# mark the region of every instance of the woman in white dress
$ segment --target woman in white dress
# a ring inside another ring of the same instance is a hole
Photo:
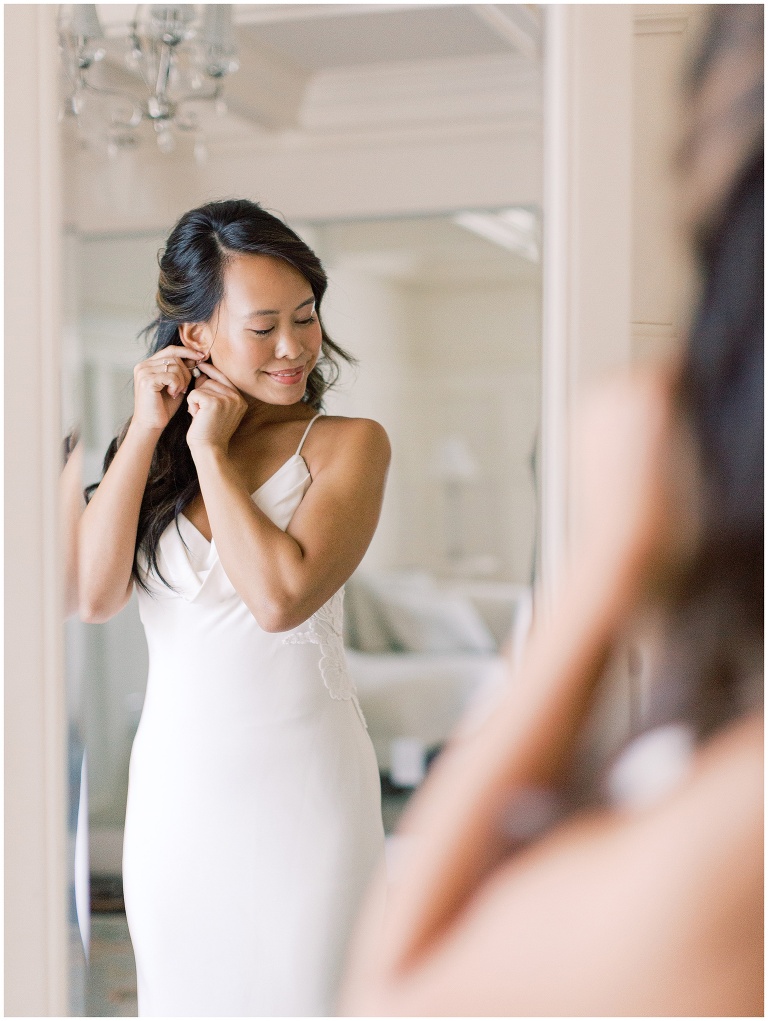
[[[386,433],[372,420],[320,416],[323,396],[345,355],[326,335],[318,315],[327,280],[317,257],[286,225],[253,202],[234,200],[208,204],[185,215],[173,230],[162,255],[151,354],[135,368],[135,413],[108,450],[104,473],[81,519],[80,554],[80,614],[90,622],[108,620],[124,606],[136,586],[151,658],[146,699],[131,757],[123,866],[126,911],[136,957],[139,1015],[322,1016],[332,1013],[339,972],[358,901],[384,849],[376,757],[345,664],[341,633],[342,587],[366,551],[377,524],[390,454]]]

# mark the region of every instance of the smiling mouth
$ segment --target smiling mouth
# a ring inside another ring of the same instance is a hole
[[[303,377],[306,366],[302,365],[290,370],[281,370],[274,372],[268,372],[267,374],[276,381],[284,385],[293,385],[301,380]]]

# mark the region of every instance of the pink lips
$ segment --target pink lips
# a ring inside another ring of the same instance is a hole
[[[305,366],[302,366],[290,372],[286,371],[276,372],[271,372],[267,373],[274,381],[287,386],[294,385],[302,379],[304,374]]]

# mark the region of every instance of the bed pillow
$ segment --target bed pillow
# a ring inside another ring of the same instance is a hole
[[[356,573],[346,583],[344,601],[344,638],[345,646],[365,653],[386,653],[396,651],[397,644],[387,628],[381,609],[360,573]]]
[[[378,608],[378,616],[398,651],[416,653],[454,653],[465,652],[492,653],[497,651],[497,643],[483,620],[471,602],[462,595],[441,590],[431,577],[421,572],[410,575],[394,574],[367,575],[364,584]]]

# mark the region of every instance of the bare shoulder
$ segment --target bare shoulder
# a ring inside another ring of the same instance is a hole
[[[681,799],[693,807],[704,801],[710,809],[717,809],[719,819],[727,825],[734,840],[758,829],[762,833],[763,795],[764,779],[763,768],[764,746],[763,712],[754,712],[725,728],[711,739],[698,753],[689,782],[681,793]]]
[[[762,1005],[762,719],[756,716],[725,729],[702,748],[687,779],[659,804],[635,812],[595,811],[574,816],[527,850],[509,858],[471,899],[461,920],[446,933],[432,968],[440,968],[439,990],[427,981],[422,985],[429,1004],[408,1001],[409,1014],[539,1015],[564,1016],[753,1015]],[[470,969],[477,979],[471,989],[464,979]]]
[[[347,464],[353,467],[361,463],[380,466],[384,471],[388,467],[391,456],[391,448],[388,436],[381,424],[371,419],[340,416],[323,416],[314,426],[308,438],[305,450],[319,469]]]

